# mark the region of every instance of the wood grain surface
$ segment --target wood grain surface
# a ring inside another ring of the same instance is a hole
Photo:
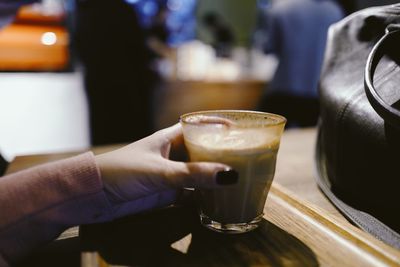
[[[146,214],[132,216],[110,223],[81,227],[81,237],[84,242],[84,250],[92,252],[83,253],[82,266],[220,266],[399,266],[400,260],[400,252],[386,245],[351,225],[335,219],[323,211],[293,196],[293,194],[278,184],[274,184],[270,192],[264,212],[265,216],[259,228],[250,233],[238,235],[226,235],[213,232],[200,226],[194,206],[173,207]]]

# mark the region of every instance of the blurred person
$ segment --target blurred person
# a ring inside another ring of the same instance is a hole
[[[160,3],[160,4],[156,13],[152,19],[151,24],[147,32],[147,36],[151,39],[155,39],[159,42],[167,46],[168,44],[169,31],[167,25],[167,19],[169,14],[169,10],[167,6],[167,3]]]
[[[207,12],[203,17],[203,22],[206,27],[211,33],[213,38],[212,45],[216,52],[216,57],[230,57],[231,55],[234,43],[234,36],[231,28],[227,24],[223,22],[221,17],[217,13],[211,12]]]
[[[272,2],[269,7],[262,11],[258,27],[261,35],[265,35],[265,40],[262,41],[261,46],[265,53],[272,53],[276,55],[279,61],[278,66],[272,80],[268,83],[268,87],[259,104],[259,110],[281,114],[288,119],[287,127],[303,127],[316,125],[319,113],[319,106],[317,89],[325,48],[327,33],[329,26],[343,18],[345,13],[340,5],[335,0],[281,0]]]
[[[157,60],[164,59],[169,59],[173,58],[174,54],[174,50],[169,44],[170,31],[167,26],[167,19],[170,14],[170,11],[168,7],[166,2],[162,1],[159,4],[156,14],[152,17],[151,22],[149,27],[146,31],[146,41],[149,48],[155,60],[154,61],[155,68],[157,68]]]
[[[76,0],[76,31],[75,40],[77,51],[83,64],[85,85],[88,97],[90,118],[91,138],[93,145],[116,143],[124,143],[142,138],[153,131],[153,92],[159,81],[159,76],[152,68],[152,55],[146,44],[145,30],[141,28],[135,9],[123,0]]]

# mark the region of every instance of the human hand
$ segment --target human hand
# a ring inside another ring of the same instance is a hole
[[[207,188],[216,188],[238,182],[238,174],[225,164],[205,162],[183,162],[170,160],[172,154],[184,148],[181,126],[177,124],[157,132],[152,135],[117,150],[96,156],[96,161],[99,167],[104,185],[106,195],[113,208],[115,218],[150,209],[169,205],[175,202],[184,187]]]

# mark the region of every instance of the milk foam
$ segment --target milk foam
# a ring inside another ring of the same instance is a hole
[[[277,144],[278,138],[274,135],[270,133],[262,132],[260,130],[250,129],[239,129],[235,130],[231,129],[227,130],[224,130],[216,132],[204,132],[200,133],[195,139],[197,144],[207,149],[216,150],[239,150],[259,148],[268,148]]]

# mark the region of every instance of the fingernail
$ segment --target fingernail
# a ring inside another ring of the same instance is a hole
[[[217,184],[222,185],[229,185],[237,183],[239,177],[237,171],[236,171],[232,169],[225,169],[227,170],[218,171],[216,174],[216,180]]]

